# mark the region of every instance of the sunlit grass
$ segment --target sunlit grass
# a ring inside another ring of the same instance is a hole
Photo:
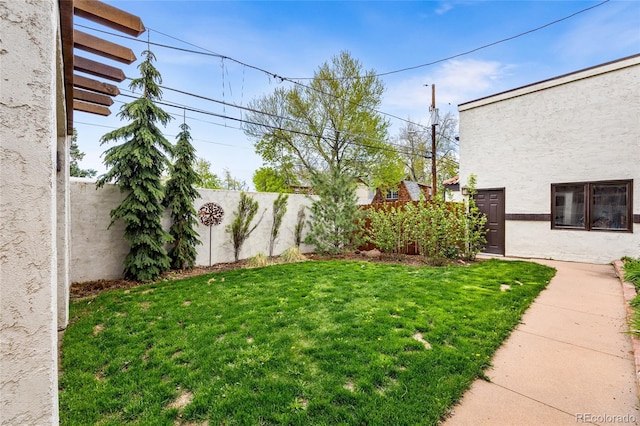
[[[553,276],[554,270],[534,263],[490,260],[465,267],[436,268],[339,261],[307,262],[225,272],[177,281],[103,293],[96,298],[74,302],[71,307],[72,324],[64,334],[60,399],[62,424],[92,424],[117,425],[125,423],[157,425],[191,424],[228,425],[286,424],[304,425],[365,424],[373,425],[436,424],[489,364],[493,353],[517,323],[523,312]]]

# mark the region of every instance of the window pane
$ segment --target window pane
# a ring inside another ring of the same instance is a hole
[[[614,184],[592,184],[591,229],[628,229],[629,224],[628,219],[627,190],[628,186],[624,183],[618,183]]]
[[[556,227],[562,227],[585,228],[585,196],[584,185],[579,184],[577,185],[555,185],[555,191],[554,210],[555,216],[554,221]]]

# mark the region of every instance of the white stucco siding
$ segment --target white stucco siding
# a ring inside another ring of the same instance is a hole
[[[130,248],[124,237],[124,225],[122,221],[117,221],[109,228],[111,210],[117,207],[124,197],[115,185],[106,185],[102,188],[96,190],[95,183],[88,180],[73,178],[71,184],[71,282],[81,282],[122,277],[124,260]],[[205,203],[214,202],[224,209],[224,218],[222,223],[210,229],[199,222],[197,228],[202,244],[197,246],[196,265],[207,265],[234,261],[233,248],[224,229],[232,222],[240,197],[240,191],[223,191],[199,189],[200,197],[193,203],[197,212]],[[273,202],[278,194],[270,193],[252,193],[246,193],[259,203],[259,210],[253,223],[262,217],[259,225],[244,244],[240,253],[240,258],[245,259],[261,253],[268,254],[269,237],[273,218],[272,210]],[[295,244],[293,235],[299,207],[311,205],[311,199],[305,195],[289,194],[286,213],[274,249],[274,255],[278,255]],[[168,212],[163,219],[163,225],[168,231],[170,224]],[[301,248],[303,252],[310,252],[312,248],[303,244]],[[309,212],[307,208],[306,212],[308,220]]]
[[[507,221],[505,232],[506,256],[529,258],[544,258],[567,261],[583,262],[605,264],[625,256],[632,256],[637,257],[640,252],[640,238],[638,233],[633,234],[609,232],[589,232],[569,230],[551,230],[549,222],[515,221]]]
[[[505,213],[510,214],[551,214],[551,184],[634,179],[633,214],[640,214],[640,57],[634,57],[460,105],[460,184],[465,185],[472,173],[477,176],[477,188],[505,188]],[[609,261],[622,255],[637,255],[640,248],[640,224],[634,224],[634,233],[587,232],[550,230],[550,222],[524,223],[520,221],[506,221],[506,254],[546,257],[569,260],[588,260]]]
[[[37,2],[15,1],[0,2],[0,115],[0,425],[42,425],[58,423],[57,384],[57,324],[56,149],[59,135],[56,116],[64,116],[64,111],[57,110],[57,73],[62,70],[56,68],[58,54],[56,38],[58,26],[57,0],[42,0]]]
[[[112,184],[97,190],[95,182],[88,179],[71,178],[71,274],[70,281],[74,282],[118,278],[122,276],[124,259],[129,250],[129,246],[124,238],[124,225],[122,221],[117,221],[109,228],[111,210],[117,207],[124,198],[117,187]]]
[[[550,213],[550,183],[640,178],[640,65],[585,78],[569,83],[528,93],[493,103],[460,107],[461,182],[466,183],[471,173],[477,174],[477,188],[509,187],[506,197],[506,213]],[[634,211],[640,211],[640,197],[634,197]]]

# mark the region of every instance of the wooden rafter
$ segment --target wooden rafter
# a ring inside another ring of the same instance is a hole
[[[83,72],[117,82],[121,82],[126,78],[124,73],[121,69],[79,56],[74,55],[74,69]]]
[[[137,37],[146,30],[140,18],[124,11],[96,0],[74,0],[75,15],[79,16],[113,29],[132,36]]]
[[[73,109],[76,110],[85,112],[99,115],[106,116],[110,115],[111,111],[107,107],[79,100],[73,100]]]
[[[73,92],[73,96],[75,100],[80,100],[89,102],[105,106],[111,106],[114,102],[110,96],[84,90],[80,89],[74,87]]]
[[[132,50],[128,48],[74,29],[73,36],[74,47],[112,60],[128,64],[130,64],[136,60],[136,58]]]
[[[60,21],[60,25],[64,71],[65,101],[66,108],[67,134],[72,136],[73,132],[73,69],[74,66],[73,61],[73,5],[72,0],[61,0],[59,3]]]
[[[74,74],[74,70],[120,83],[126,78],[124,72],[119,68],[108,65],[102,62],[74,55],[74,49],[88,52],[112,60],[127,64],[133,63],[137,59],[131,49],[86,33],[73,29],[74,14],[123,33],[136,37],[146,31],[140,18],[97,0],[59,0],[60,26],[64,66],[65,99],[67,119],[67,132],[70,136],[73,132],[73,110],[106,116],[111,113],[108,107],[114,103],[111,97],[121,94],[118,87],[86,76]]]
[[[73,77],[73,86],[95,92],[111,96],[116,96],[120,94],[118,87],[114,85],[106,83],[80,75],[74,74]]]

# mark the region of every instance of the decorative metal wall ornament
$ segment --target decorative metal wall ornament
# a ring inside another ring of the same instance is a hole
[[[210,251],[209,256],[209,266],[211,266],[211,259],[212,251],[211,246],[212,242],[211,233],[212,226],[219,225],[222,221],[224,217],[224,211],[222,207],[216,203],[210,202],[211,203],[206,203],[199,209],[198,213],[200,221],[203,225],[208,226],[210,230],[209,241],[209,247]]]
[[[212,202],[204,204],[199,210],[198,213],[201,223],[207,226],[214,226],[219,225],[222,221],[224,217],[224,211],[222,207],[215,203]]]

